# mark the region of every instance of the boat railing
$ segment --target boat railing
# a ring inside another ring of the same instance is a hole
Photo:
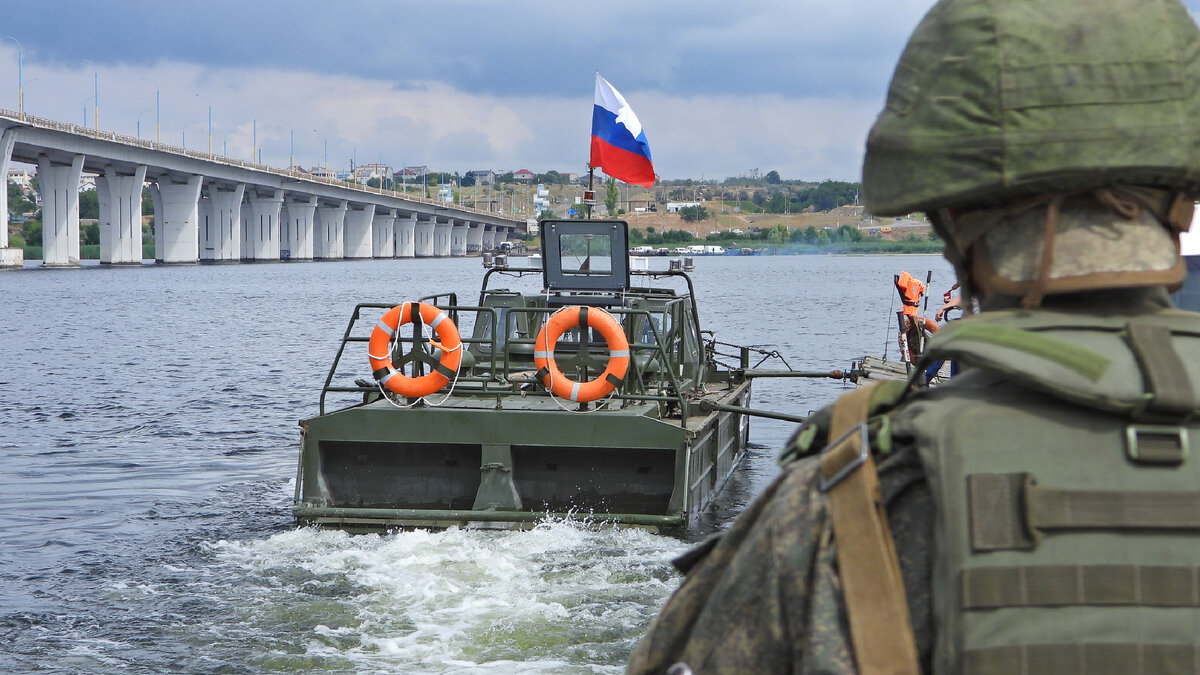
[[[433,302],[438,299],[454,300],[453,294],[421,299],[446,311],[459,328],[464,350],[471,355],[463,364],[452,385],[458,393],[479,396],[495,396],[499,406],[505,397],[552,396],[540,386],[533,360],[537,330],[558,307],[514,307],[470,306]],[[671,355],[680,337],[664,333],[656,318],[669,314],[670,307],[650,308],[608,308],[627,328],[627,338],[635,317],[642,317],[643,330],[650,333],[651,340],[630,339],[630,366],[623,383],[612,396],[623,409],[637,402],[656,402],[666,407],[676,406],[685,420],[690,413],[690,395],[697,384],[695,380],[680,373]],[[380,393],[379,387],[362,376],[370,373],[356,365],[348,372],[340,372],[348,344],[369,343],[370,333],[362,334],[364,325],[374,328],[379,316],[395,305],[385,303],[360,303],[355,306],[322,388],[319,402],[320,414],[326,414],[326,400],[329,393],[350,393],[362,395],[365,404],[370,393]],[[395,340],[410,350],[417,340],[401,331]],[[515,329],[521,315],[526,315],[525,335]],[[335,385],[334,380],[354,377],[354,385]],[[574,343],[563,342],[556,351],[565,354]],[[484,322],[485,330],[476,330],[480,322]]]

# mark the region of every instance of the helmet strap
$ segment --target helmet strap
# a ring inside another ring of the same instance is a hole
[[[1021,301],[1022,306],[1026,308],[1033,308],[1040,305],[1045,294],[1053,261],[1053,250],[1057,229],[1059,213],[1066,196],[1060,193],[1052,198],[1047,206],[1046,225],[1042,243],[1042,250],[1036,279]]]

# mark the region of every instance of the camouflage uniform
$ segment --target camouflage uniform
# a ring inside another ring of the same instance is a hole
[[[798,456],[821,448],[823,437],[803,441],[805,428],[828,428],[830,407],[816,413],[786,447],[782,473],[727,531],[711,538],[675,562],[688,577],[660,613],[629,661],[627,674],[665,673],[676,663],[685,663],[695,673],[857,673],[841,594],[826,495],[817,490],[817,458]],[[1003,397],[1003,391],[1021,391],[1018,386],[982,369],[966,372],[938,388],[913,393],[891,413],[892,449],[878,461],[880,485],[903,576],[922,670],[930,673],[933,644],[932,578],[934,506],[906,412],[908,406],[928,398],[945,397],[958,390],[982,389],[987,397]],[[1046,298],[1046,308],[1069,308],[1080,311],[1131,316],[1170,307],[1171,302],[1162,288],[1115,290]],[[996,298],[994,307],[1016,304],[1016,298]],[[1021,399],[1033,395],[1029,392],[1008,395]]]
[[[1189,228],[1200,183],[1200,145],[1200,30],[1179,0],[1009,0],[939,0],[914,31],[895,71],[886,102],[868,137],[862,188],[866,207],[877,216],[927,212],[961,281],[964,309],[979,297],[987,310],[1023,306],[940,331],[930,351],[977,365],[937,389],[912,394],[889,413],[891,448],[875,447],[882,496],[905,592],[865,594],[896,610],[906,593],[916,650],[904,635],[904,662],[890,670],[961,673],[963,663],[1019,664],[1029,672],[1077,672],[1085,668],[1028,667],[1044,654],[1091,661],[1092,672],[1154,671],[1148,653],[1168,654],[1159,662],[1200,673],[1200,648],[1189,632],[1200,618],[1200,591],[1186,613],[1176,612],[1182,594],[1162,594],[1165,611],[1154,612],[1135,593],[1108,636],[1097,636],[1055,617],[1092,615],[1111,598],[1082,590],[1063,604],[1076,614],[1048,614],[1025,594],[972,606],[954,602],[966,528],[945,524],[963,521],[962,492],[943,489],[952,470],[941,458],[1012,460],[1025,475],[1038,468],[1060,483],[1045,491],[1066,495],[1094,474],[1053,475],[1027,437],[1044,432],[1058,443],[1055,460],[1067,467],[1098,445],[1119,461],[1117,427],[1131,420],[1124,452],[1135,462],[1152,461],[1138,446],[1157,415],[1184,447],[1172,462],[1186,455],[1186,430],[1200,435],[1200,410],[1183,367],[1200,359],[1200,315],[1157,311],[1171,305],[1165,289],[1181,284],[1186,269],[1178,254],[1179,234]],[[729,530],[676,563],[688,575],[630,659],[628,673],[856,673],[853,643],[864,635],[862,616],[878,619],[884,612],[856,612],[853,640],[840,578],[830,507],[851,491],[833,487],[833,500],[817,489],[818,463],[796,456],[821,449],[833,414],[826,408],[793,438],[784,472]],[[1149,533],[1133,548],[1119,535],[1089,551],[1062,542],[1030,553],[1041,574],[1102,569],[1117,546],[1142,552]],[[860,589],[895,588],[891,553],[843,560],[851,606],[875,608]],[[962,631],[962,617],[977,607],[1001,607],[1015,619],[994,641],[981,630]],[[1046,375],[1089,347],[1109,350],[1079,365],[1081,373],[1100,363],[1087,387]],[[1166,534],[1156,544],[1188,563],[1169,570],[1191,572],[1195,556]],[[877,664],[901,653],[892,641],[885,650],[868,640],[858,647]],[[1011,419],[1034,419],[1020,444],[1001,431]],[[1145,473],[1144,491],[1160,495],[1171,472]],[[876,513],[873,494],[856,502],[837,515]],[[1120,573],[1164,564],[1131,553]],[[997,557],[989,572],[1018,573],[1015,555]],[[983,436],[961,412],[967,403],[992,432]],[[842,540],[843,553],[869,538],[851,528]],[[949,546],[935,561],[934,533]],[[973,331],[976,348],[952,341]],[[991,523],[995,512],[979,507],[980,522]],[[1115,518],[1102,524],[1119,530],[1132,524]],[[1173,479],[1195,485],[1192,474],[1175,473]],[[1114,338],[1123,325],[1130,347]],[[1080,402],[1072,417],[1058,415]]]
[[[811,457],[788,464],[780,475],[728,531],[712,539],[679,561],[688,577],[668,603],[628,662],[628,674],[664,673],[673,663],[684,662],[696,673],[748,674],[781,673],[856,673],[840,591],[826,499],[815,487],[816,463]],[[879,467],[881,485],[906,584],[920,653],[926,661],[931,648],[931,620],[929,594],[931,536],[930,495],[914,448],[898,447]]]

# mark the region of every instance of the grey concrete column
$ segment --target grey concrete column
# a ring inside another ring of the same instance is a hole
[[[53,166],[46,156],[42,154],[39,158],[37,176],[42,195],[43,237],[43,264],[47,266],[77,266],[79,262],[79,188],[84,156],[75,155],[70,166]]]
[[[433,216],[428,216],[427,219],[422,219],[418,216],[416,222],[414,237],[414,251],[415,257],[434,257],[434,236],[435,224]]]
[[[374,203],[352,207],[346,212],[343,231],[344,231],[343,256],[347,258],[372,258],[372,222],[374,217],[375,207]]]
[[[395,235],[395,256],[399,258],[411,258],[415,256],[415,230],[417,223],[417,216],[415,213],[406,218],[398,218],[395,223],[394,227]]]
[[[320,206],[316,208],[317,219],[313,238],[314,252],[313,259],[341,259],[343,255],[343,228],[345,216],[349,202],[342,200],[337,207],[328,207]]]
[[[512,228],[501,226],[496,226],[493,244],[494,247],[498,248],[503,243],[508,240],[510,233],[512,232]]]
[[[453,228],[452,219],[448,219],[447,222],[442,222],[435,217],[434,244],[434,255],[437,257],[449,257],[451,254],[451,233]]]
[[[283,190],[268,190],[263,195],[252,189],[247,194],[249,205],[249,218],[243,222],[247,242],[251,248],[242,250],[242,260],[267,261],[280,261],[279,218],[283,202]]]
[[[194,263],[198,261],[198,206],[203,176],[192,174],[185,183],[174,183],[167,177],[160,177],[150,188],[155,207],[155,259],[161,263]]]
[[[111,164],[105,167],[105,173],[95,179],[99,204],[100,236],[100,263],[105,264],[142,264],[142,192],[147,166],[139,165],[132,176],[120,176]]]
[[[378,258],[388,258],[395,257],[395,246],[394,225],[396,220],[397,210],[386,208],[377,207],[372,224],[372,256]]]
[[[281,215],[282,228],[281,235],[281,257],[285,259],[302,260],[311,260],[313,256],[313,237],[314,219],[317,202],[317,195],[309,195],[305,197],[294,197],[286,203],[286,222]]]
[[[10,165],[11,156],[17,133],[17,129],[6,129],[0,137],[0,176],[4,177],[4,189],[0,191],[0,268],[23,266],[23,249],[11,247],[9,241],[9,215],[7,181],[7,172]]]
[[[210,184],[208,199],[202,199],[199,205],[199,223],[200,259],[204,261],[237,261],[241,259],[241,245],[243,238],[241,231],[242,218],[241,209],[246,185],[238,183],[232,190],[222,190],[215,184]]]
[[[481,245],[483,250],[491,250],[495,248],[496,244],[495,237],[496,239],[495,225],[485,225],[482,237]]]
[[[484,228],[482,223],[470,223],[467,235],[466,252],[479,252],[481,248],[482,237]]]
[[[465,256],[467,251],[467,239],[469,228],[467,221],[463,220],[451,220],[452,226],[450,246],[450,252],[451,256]]]

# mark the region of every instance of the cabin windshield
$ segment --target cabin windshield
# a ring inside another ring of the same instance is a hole
[[[614,295],[622,294],[629,286],[627,225],[621,221],[563,221],[547,220],[542,223],[542,235],[544,288],[552,292],[591,292]]]
[[[610,275],[612,271],[611,254],[613,249],[611,236],[604,234],[583,233],[585,234],[563,234],[559,235],[560,261],[563,274],[568,276],[579,275]]]

